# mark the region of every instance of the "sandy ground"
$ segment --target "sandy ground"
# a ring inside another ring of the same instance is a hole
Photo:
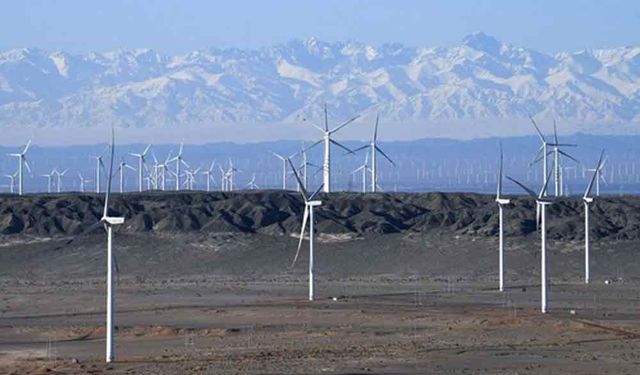
[[[539,264],[536,238],[508,239],[508,289],[502,293],[496,291],[496,239],[455,238],[443,235],[441,239],[404,234],[361,239],[326,238],[318,247],[317,301],[307,302],[306,257],[293,269],[288,269],[296,239],[254,235],[205,237],[117,237],[121,277],[117,286],[117,363],[104,364],[104,338],[105,292],[101,235],[67,249],[52,251],[50,242],[16,242],[0,250],[0,374],[50,373],[81,374],[559,374],[640,374],[640,303],[639,280],[635,279],[637,243],[594,243],[594,281],[589,285],[582,284],[580,243],[550,243],[550,256],[553,267],[549,314],[540,314]],[[205,263],[204,248],[214,252],[216,265]],[[143,250],[134,254],[125,250],[136,247]]]

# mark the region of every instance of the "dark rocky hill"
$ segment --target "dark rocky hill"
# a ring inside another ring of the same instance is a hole
[[[121,231],[132,233],[141,232],[169,233],[178,232],[230,232],[284,235],[299,231],[304,201],[298,193],[279,191],[246,191],[229,193],[219,192],[157,192],[114,194],[111,214],[124,216],[126,221]],[[434,230],[449,230],[461,235],[492,236],[497,235],[498,223],[497,207],[492,196],[467,193],[383,193],[371,194],[349,193],[334,193],[320,196],[324,204],[316,210],[316,228],[323,233],[350,233],[358,235],[379,234],[409,231],[427,233]],[[14,196],[0,195],[0,234],[7,236],[23,235],[42,236],[66,236],[80,233],[99,219],[102,213],[103,196],[94,194],[68,194]],[[592,227],[594,239],[640,239],[640,197],[601,197],[592,206]],[[584,235],[583,203],[579,198],[567,198],[548,208],[549,232],[552,239],[578,239]],[[535,202],[531,199],[519,197],[505,211],[506,234],[512,236],[527,235],[535,232]]]

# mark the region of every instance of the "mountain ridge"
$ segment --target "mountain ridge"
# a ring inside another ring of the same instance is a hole
[[[165,55],[151,49],[141,49],[73,54],[62,51],[50,52],[35,48],[16,49],[0,53],[0,126],[17,128],[102,127],[114,125],[121,128],[149,128],[187,126],[214,126],[218,124],[293,123],[305,118],[319,120],[325,102],[329,107],[331,116],[339,119],[358,113],[378,112],[389,123],[407,123],[525,119],[530,115],[545,118],[557,118],[576,125],[578,131],[582,125],[611,126],[640,124],[640,47],[624,47],[549,54],[507,44],[481,32],[466,36],[459,45],[448,47],[408,47],[396,42],[376,47],[357,42],[327,42],[312,38],[250,50],[209,48],[178,55]]]

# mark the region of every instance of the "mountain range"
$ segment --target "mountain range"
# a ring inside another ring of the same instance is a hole
[[[333,119],[341,119],[360,113],[371,114],[378,111],[387,123],[469,122],[478,123],[500,120],[525,119],[530,115],[542,118],[556,118],[581,126],[635,126],[640,124],[640,47],[625,47],[550,54],[507,44],[481,32],[464,37],[459,45],[433,48],[387,44],[376,47],[356,42],[326,42],[312,38],[252,50],[211,48],[173,56],[146,49],[76,54],[30,48],[16,49],[0,53],[0,128],[97,128],[115,125],[120,128],[171,128],[183,126],[211,127],[217,124],[292,124],[309,118],[319,123],[325,102]]]

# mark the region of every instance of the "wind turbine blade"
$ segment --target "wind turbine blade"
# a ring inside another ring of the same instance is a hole
[[[555,144],[557,144],[559,143],[558,139],[557,130],[557,126],[555,118],[553,122],[554,130],[554,140]]]
[[[593,171],[593,175],[585,191],[584,198],[587,198],[590,194],[593,186],[598,175],[598,171],[602,163],[602,162],[604,155],[604,150],[602,150],[596,167]]]
[[[370,145],[364,145],[362,146],[357,148],[351,151],[353,152],[350,153],[355,153],[361,150],[366,149],[370,147]]]
[[[353,154],[354,152],[345,146],[336,141],[332,139],[330,139],[330,142],[335,145],[342,148],[348,152],[348,153]]]
[[[184,145],[185,144],[181,143],[178,154],[178,156],[181,156],[183,151],[183,147]]]
[[[291,160],[292,159],[287,159],[288,162],[293,172],[301,191],[303,195],[304,201],[307,202],[308,198],[308,194],[306,189],[300,177],[299,176],[297,171]]]
[[[379,115],[380,114],[376,113],[376,119],[374,128],[373,139],[374,144],[377,140],[377,136],[379,120]]]
[[[579,164],[581,164],[579,160],[578,160],[572,156],[561,150],[558,151],[558,152],[568,158]]]
[[[324,184],[321,184],[316,190],[309,198],[309,200],[311,200],[321,191],[324,186]]]
[[[546,143],[546,140],[543,135],[538,126],[533,118],[534,117],[529,116],[529,117],[539,136],[539,137],[543,143]]]
[[[113,127],[112,129],[111,149],[110,162],[108,176],[107,188],[105,194],[103,217],[107,217],[108,213],[108,206],[111,189],[112,175],[114,159],[115,147],[115,131]]]
[[[559,143],[555,143],[550,146],[567,147],[577,147],[577,144],[569,144]]]
[[[298,246],[297,251],[293,260],[291,267],[294,267],[296,263],[300,253],[304,236],[304,232],[306,228],[306,224],[308,219],[309,212],[308,211],[309,209],[305,202],[305,207],[303,215],[303,219]]]
[[[533,159],[529,164],[529,166],[531,166],[535,164],[540,160],[543,158],[543,153],[544,147],[545,146],[541,145]]]
[[[28,140],[28,142],[25,147],[22,153],[22,154],[26,154],[30,146],[31,142],[31,140]]]
[[[396,165],[393,161],[393,160],[388,157],[376,144],[375,149],[379,152],[395,167]]]
[[[514,179],[509,176],[506,176],[506,178],[520,186],[523,190],[524,190],[531,196],[537,199],[538,197],[536,193],[518,181]]]
[[[554,170],[550,170],[547,177],[546,181],[541,190],[538,196],[538,198],[542,198],[547,190],[548,188],[549,182],[550,182],[553,171]]]
[[[319,140],[309,146],[302,151],[305,152],[319,144],[323,142],[322,138],[321,140]]]
[[[149,144],[145,149],[141,155],[144,156],[146,155],[149,150],[151,146],[151,144]]]
[[[24,160],[25,166],[29,173],[32,173],[32,171],[29,164],[29,163],[25,156],[23,159]]]
[[[337,127],[330,131],[330,133],[334,133],[338,131],[351,123],[356,120],[361,116],[359,115],[356,116],[348,120]]]

